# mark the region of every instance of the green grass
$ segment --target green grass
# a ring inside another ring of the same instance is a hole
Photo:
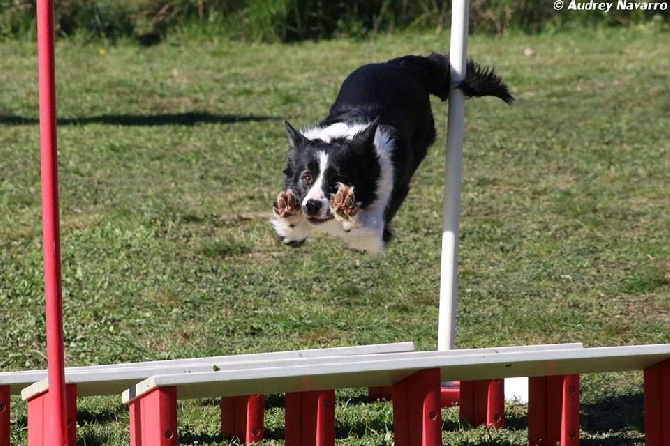
[[[148,50],[125,44],[109,47],[64,40],[57,45],[60,180],[66,364],[77,365],[412,340],[422,349],[434,349],[436,342],[446,106],[434,101],[439,138],[414,181],[411,194],[394,222],[396,239],[383,256],[369,256],[346,250],[339,240],[315,236],[299,251],[276,245],[266,216],[281,185],[281,172],[287,148],[282,119],[302,127],[323,118],[345,74],[362,63],[449,48],[446,36],[404,34],[361,42],[344,40],[290,45],[243,45],[214,40],[175,37]],[[512,108],[494,99],[468,101],[464,171],[457,346],[474,347],[581,341],[588,346],[670,342],[670,142],[670,50],[666,36],[645,28],[625,31],[493,38],[472,37],[468,53],[482,63],[493,65],[511,86],[518,101]],[[5,41],[0,44],[0,318],[5,341],[0,348],[0,367],[3,371],[45,367],[35,43],[31,41]],[[641,375],[633,373],[582,378],[582,435],[588,445],[641,444]],[[391,445],[391,411],[387,404],[361,404],[359,390],[338,393],[338,445]],[[80,400],[79,439],[82,445],[121,445],[127,442],[127,414],[118,397]],[[445,411],[445,444],[525,445],[524,408],[510,407],[508,429],[496,431],[459,425],[455,411]],[[179,428],[184,444],[228,444],[216,435],[217,404],[213,401],[183,402]],[[282,412],[276,398],[268,412],[268,444],[281,444]],[[12,417],[13,445],[25,442],[26,421],[19,399]],[[523,57],[527,46],[536,51],[534,57]]]

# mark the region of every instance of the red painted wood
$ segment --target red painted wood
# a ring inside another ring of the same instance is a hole
[[[234,396],[234,409],[233,413],[234,425],[234,437],[238,438],[243,443],[245,443],[246,431],[246,396]]]
[[[441,385],[440,373],[439,368],[419,371],[393,385],[393,406],[394,438],[396,446],[436,446],[441,445],[441,430],[442,426],[440,389]]]
[[[487,425],[495,427],[504,427],[504,381],[500,379],[494,380],[460,381],[460,410],[459,417],[461,421],[474,426],[483,425]]]
[[[487,426],[491,426],[495,428],[503,428],[505,425],[504,406],[505,400],[504,383],[504,379],[495,379],[488,382],[486,398],[486,418],[485,422]]]
[[[141,403],[139,399],[135,399],[129,402],[129,426],[130,446],[141,446],[142,442],[141,435],[142,430],[141,423],[142,418],[141,413]]]
[[[546,429],[547,445],[553,445],[561,439],[561,425],[560,421],[562,412],[563,388],[563,376],[548,376],[546,382],[546,393],[547,397],[546,402]]]
[[[222,397],[220,401],[221,434],[225,437],[234,437],[236,432],[235,429],[235,396],[229,397]]]
[[[528,438],[530,446],[547,446],[547,392],[546,385],[547,377],[531,377],[529,381],[528,422]]]
[[[476,425],[475,418],[476,396],[475,387],[476,389],[475,381],[461,381],[460,386],[459,418],[461,422],[467,423],[471,425]]]
[[[9,446],[10,436],[10,386],[2,385],[0,388],[0,446]]]
[[[567,375],[564,376],[534,377],[529,379],[528,430],[528,437],[530,446],[550,446],[559,443],[563,446],[577,446],[579,442],[579,375]]]
[[[302,439],[302,410],[303,412],[302,395],[299,391],[292,393],[286,393],[284,398],[285,404],[285,446],[297,446],[301,445]]]
[[[28,410],[28,446],[39,446],[53,444],[48,438],[50,434],[49,428],[49,424],[51,420],[51,410],[49,404],[49,390],[27,401]],[[67,428],[62,446],[75,446],[77,443],[77,384],[68,384],[65,386],[66,408],[66,414],[67,416],[65,421]]]
[[[330,389],[325,391],[314,391],[287,393],[285,397],[285,445],[290,446],[334,446],[335,442],[335,391]]]
[[[661,375],[659,366],[655,365],[644,370],[644,416],[645,444],[648,446],[658,446],[662,445],[662,426],[661,422],[662,418],[660,409],[661,405]]]
[[[220,406],[221,410],[221,429],[222,435],[231,438],[236,438],[246,444],[261,441],[264,436],[264,407],[265,399],[264,395],[244,395],[240,396],[225,397],[221,398]]]
[[[661,406],[659,411],[661,414],[662,437],[665,446],[670,445],[670,360],[667,360],[659,365],[661,380]]]
[[[410,390],[408,380],[402,380],[392,386],[392,405],[393,415],[394,437],[394,442],[395,446],[406,446],[410,444],[410,426],[409,422],[410,418],[409,397]]]
[[[131,441],[131,446],[177,446],[178,442],[177,427],[177,403],[175,387],[161,387],[153,390],[148,393],[137,398],[130,403],[131,409],[130,413]]]
[[[27,401],[27,446],[43,446],[45,437],[44,426],[45,421],[44,416],[45,409],[46,393],[42,393]]]
[[[329,390],[325,391],[316,392],[315,399],[315,403],[317,407],[316,438],[315,446],[335,446],[335,390]]]
[[[670,444],[670,361],[669,359],[644,370],[644,414],[645,444],[648,446],[666,446]]]
[[[66,384],[66,410],[67,418],[66,416],[67,432],[67,446],[76,446],[76,433],[77,411],[77,388],[76,384]]]
[[[264,439],[264,435],[265,395],[253,395],[251,399],[249,410],[250,417],[249,415],[248,425],[249,427],[248,432],[250,433],[249,440],[251,442],[256,442]],[[334,428],[335,422],[333,413],[333,430]],[[333,405],[334,407],[334,400]]]
[[[436,446],[442,444],[441,438],[442,426],[440,388],[441,375],[438,369],[421,371],[421,385],[415,388],[420,391],[410,395],[410,407],[421,407],[422,411],[420,424],[422,429],[422,446]]]
[[[247,444],[261,441],[264,436],[264,403],[265,399],[263,395],[245,395],[235,397],[235,435],[243,443]]]
[[[50,384],[50,391],[46,394],[49,416],[45,419],[48,439],[62,445],[67,443],[67,418],[64,370],[64,354],[62,304],[62,292],[58,187],[57,141],[56,134],[56,95],[54,43],[54,7],[53,0],[37,0],[36,5],[39,87],[39,105],[41,158],[42,213],[45,296],[46,305],[46,328],[48,377]]]
[[[565,375],[562,381],[562,403],[560,425],[560,440],[562,446],[579,446],[579,375]]]
[[[473,422],[470,424],[477,425],[485,425],[487,416],[487,400],[489,380],[479,380],[474,382],[474,405]]]

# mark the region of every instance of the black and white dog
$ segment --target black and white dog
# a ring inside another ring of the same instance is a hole
[[[273,226],[281,242],[294,247],[301,246],[312,230],[322,230],[330,234],[343,237],[351,248],[371,252],[380,252],[391,237],[389,225],[408,193],[412,176],[424,158],[436,135],[429,95],[433,94],[444,101],[448,99],[450,84],[450,68],[448,56],[434,53],[426,57],[410,55],[375,64],[364,65],[353,72],[345,79],[327,118],[314,127],[301,133],[285,122],[290,148],[285,169],[284,189],[273,204]],[[466,96],[496,96],[508,103],[514,102],[508,88],[492,70],[483,68],[473,61],[467,62],[465,79],[458,86]]]

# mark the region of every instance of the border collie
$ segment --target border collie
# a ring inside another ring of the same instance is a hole
[[[290,145],[285,171],[284,188],[274,202],[272,223],[280,241],[292,247],[300,247],[313,229],[344,238],[350,248],[362,251],[380,252],[391,238],[389,224],[409,192],[411,178],[437,136],[429,96],[434,95],[444,101],[448,99],[450,84],[450,63],[447,55],[434,53],[427,57],[410,55],[375,64],[364,65],[353,72],[345,79],[327,117],[313,128],[300,132],[284,122]],[[457,85],[467,97],[495,96],[510,104],[514,101],[507,87],[492,69],[483,68],[473,61],[467,61],[465,79]]]

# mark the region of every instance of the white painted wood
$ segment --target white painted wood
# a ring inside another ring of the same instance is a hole
[[[18,395],[25,386],[40,380],[46,379],[47,375],[46,370],[32,370],[28,371],[6,372],[0,372],[0,386],[10,386],[10,395]]]
[[[283,357],[273,359],[257,355],[245,361],[213,361],[209,358],[205,358],[200,362],[177,366],[160,364],[156,366],[146,366],[135,368],[128,368],[66,372],[65,383],[77,383],[77,396],[110,395],[118,394],[132,385],[153,375],[208,372],[216,370],[221,371],[229,371],[261,368],[286,367],[301,365],[314,365],[335,363],[342,364],[350,362],[371,361],[376,360],[383,356],[393,360],[398,359],[405,359],[410,352],[339,356]],[[445,352],[445,355],[471,355],[494,354],[505,352],[514,352],[519,353],[542,350],[584,348],[580,342],[569,344],[555,344],[479,349],[467,349]],[[21,393],[23,399],[29,399],[48,390],[48,381],[44,379],[24,389]],[[436,353],[428,350],[428,352],[415,352],[419,354],[411,357],[430,357]]]
[[[187,358],[141,362],[100,365],[69,367],[65,369],[66,377],[81,372],[100,372],[109,375],[125,369],[143,369],[161,367],[190,367],[198,365],[228,364],[258,360],[271,360],[291,358],[307,358],[329,356],[341,356],[367,354],[381,354],[414,351],[414,342],[397,342],[399,343],[375,344],[358,346],[300,350],[220,356],[197,358]],[[0,385],[9,385],[11,395],[18,395],[24,387],[46,378],[47,370],[29,370],[31,371],[0,372]],[[145,375],[142,379],[149,377],[151,373]]]
[[[401,360],[391,355],[372,360],[362,356],[351,362],[310,365],[302,365],[181,374],[158,375],[149,378],[124,391],[122,397],[124,404],[157,387],[176,386],[179,399],[190,398],[252,394],[266,394],[314,390],[391,385],[420,370],[440,368],[442,380],[473,380],[503,378],[523,376],[543,376],[641,370],[670,358],[670,344],[648,345],[598,348],[494,353],[455,355],[451,352],[417,352],[404,354]]]

